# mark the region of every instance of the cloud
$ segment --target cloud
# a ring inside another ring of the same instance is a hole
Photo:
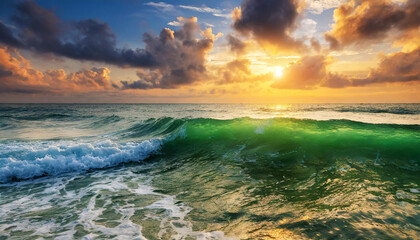
[[[176,7],[193,11],[203,13],[211,13],[213,16],[226,18],[230,18],[231,15],[223,12],[222,10],[208,7],[204,5],[200,7],[193,6],[187,5],[180,5],[174,6],[174,5],[162,2],[147,2],[149,3],[145,3],[145,5],[152,6],[160,9],[165,12],[174,11],[175,11],[175,7]]]
[[[223,85],[239,83],[250,83],[255,87],[257,83],[262,82],[268,82],[273,79],[273,73],[261,74],[256,74],[258,75],[253,74],[250,68],[251,66],[251,60],[238,58],[231,61],[213,71],[213,75],[211,77],[215,82],[216,85]]]
[[[213,16],[220,17],[228,19],[231,19],[232,18],[232,14],[230,13],[214,13]]]
[[[395,42],[394,40],[394,47],[402,47],[402,51],[405,52],[409,52],[414,50],[419,47],[420,47],[420,28],[416,28],[418,29],[413,29],[405,31]]]
[[[309,11],[310,12],[314,14],[320,14],[324,11],[330,9],[335,8],[348,1],[349,0],[306,0],[307,8]]]
[[[321,45],[317,39],[313,38],[310,39],[311,47],[315,52],[317,52],[321,51]]]
[[[148,2],[143,5],[145,5],[155,7],[160,9],[165,12],[172,11],[176,10],[175,9],[173,5],[167,3],[161,2]]]
[[[102,67],[100,68],[84,69],[78,72],[68,75],[67,80],[73,84],[77,87],[83,86],[83,88],[88,89],[98,89],[103,90],[110,89],[114,88],[114,87],[110,80],[109,73],[110,75],[110,71],[108,68]]]
[[[16,7],[16,13],[12,18],[18,29],[18,34],[14,35],[12,31],[5,31],[0,24],[0,41],[7,45],[32,50],[43,53],[52,53],[56,55],[81,60],[88,60],[109,63],[124,67],[134,67],[143,68],[136,73],[140,78],[139,82],[131,84],[126,82],[121,82],[124,88],[173,88],[201,80],[206,71],[206,53],[212,49],[214,41],[223,34],[213,34],[211,27],[201,31],[196,17],[186,18],[179,17],[177,22],[183,27],[175,32],[166,28],[162,30],[159,36],[155,36],[149,33],[144,34],[145,49],[117,49],[116,36],[107,23],[92,19],[83,20],[64,24],[54,13],[43,8],[32,1],[20,2]],[[203,35],[201,39],[196,39],[199,34]]]
[[[5,93],[9,92],[20,93],[32,93],[47,92],[51,91],[48,85],[42,81],[43,79],[43,73],[36,70],[31,67],[28,60],[22,57],[18,52],[14,50],[10,50],[5,47],[0,47],[0,92]]]
[[[335,23],[332,30],[324,34],[325,38],[330,44],[331,49],[339,49],[345,46],[354,45],[362,45],[369,41],[374,42],[378,42],[382,41],[388,37],[391,31],[396,32],[392,35],[400,35],[395,33],[401,32],[420,27],[420,1],[416,0],[408,0],[402,3],[398,3],[388,0],[379,1],[353,0],[342,5],[334,11],[334,17]]]
[[[204,5],[202,7],[198,7],[185,5],[179,5],[178,7],[185,9],[202,13],[211,13],[213,16],[225,18],[231,18],[231,14],[227,13],[226,10],[222,10],[208,7]]]
[[[403,82],[413,82],[420,81],[420,47],[410,52],[400,52],[384,56],[383,55],[378,68],[371,70],[368,77],[365,79],[357,80],[353,80],[352,83],[353,86],[363,86],[368,84],[388,82],[388,83]]]
[[[297,38],[298,37],[310,39],[316,34],[317,30],[317,22],[314,20],[306,18],[306,19],[301,20],[299,24],[299,27],[292,35]]]
[[[374,84],[397,83],[420,82],[420,48],[410,52],[401,52],[382,56],[381,60],[377,68],[371,70],[369,74],[364,78],[357,78],[341,74],[330,72],[329,67],[333,62],[333,58],[320,55],[310,56],[305,56],[285,69],[283,78],[274,83],[271,87],[283,89],[313,89],[319,87],[337,88],[352,87],[359,87]]]
[[[290,36],[290,33],[296,29],[298,16],[301,9],[300,1],[296,0],[286,0],[282,1],[274,0],[243,0],[240,8],[237,8],[232,12],[234,21],[232,27],[238,32],[244,35],[253,37],[262,45],[266,47],[270,47],[276,50],[295,50],[300,48],[302,44],[300,41],[295,39]]]
[[[220,32],[215,35],[214,33],[213,35],[212,28],[207,28],[203,31],[200,30],[200,34],[204,37],[208,39],[210,39],[214,42],[215,41],[219,38],[223,36],[223,35],[225,35]]]
[[[107,23],[102,22],[98,20],[90,19],[74,22],[64,23],[52,12],[43,8],[32,1],[25,1],[16,4],[16,12],[11,19],[16,25],[16,29],[13,31],[1,22],[0,25],[0,42],[7,45],[36,51],[42,53],[52,53],[56,55],[81,60],[89,60],[109,63],[125,67],[151,67],[158,64],[155,60],[152,55],[143,49],[120,49],[116,47],[116,36]]]
[[[275,88],[286,89],[311,89],[317,87],[326,78],[327,74],[327,66],[331,63],[331,59],[321,55],[317,55],[313,56],[305,56],[300,59],[296,62],[291,64],[289,67],[284,70],[283,77],[271,86]]]
[[[159,88],[166,89],[175,88],[183,85],[192,84],[205,78],[206,74],[206,55],[213,47],[213,42],[223,34],[214,35],[210,27],[202,32],[196,17],[186,18],[179,17],[178,21],[183,23],[183,27],[177,31],[173,31],[167,28],[162,30],[159,36],[153,36],[149,34],[145,34],[146,50],[153,55],[157,62],[159,62],[159,66],[152,69],[144,69],[137,71],[138,81],[131,82],[121,81],[124,89],[142,89]],[[195,38],[199,33],[202,37],[199,39]]]
[[[30,65],[30,61],[26,59],[15,49],[4,47],[0,47],[0,92],[5,93],[28,93],[32,94],[37,93],[48,93],[52,94],[82,92],[103,91],[107,91],[115,89],[115,85],[111,81],[109,76],[110,70],[107,68],[102,67],[100,68],[84,69],[78,72],[68,74],[67,75],[63,69],[50,70],[43,72],[36,70]]]
[[[186,9],[199,12],[204,13],[221,13],[221,10],[207,7],[206,6],[200,7],[189,6],[183,5],[179,5],[180,8]]]
[[[246,82],[251,73],[250,67],[251,63],[248,59],[236,59],[228,63],[220,70],[218,75],[223,77],[217,82],[220,84],[225,84],[237,82]]]
[[[20,41],[14,36],[10,28],[2,22],[0,20],[0,41],[4,43],[5,44],[16,47],[20,47],[21,45]]]
[[[168,23],[168,25],[173,26],[174,26],[178,27],[183,25],[183,23],[178,21],[172,21]]]
[[[383,56],[377,68],[371,70],[367,77],[363,78],[355,78],[343,75],[335,74],[330,73],[321,86],[333,88],[354,87],[360,87],[373,84],[394,83],[409,83],[420,82],[420,48],[419,48],[411,52],[401,52]]]
[[[231,51],[238,55],[241,55],[245,53],[247,48],[247,44],[245,42],[238,38],[230,34],[227,36],[227,40]]]

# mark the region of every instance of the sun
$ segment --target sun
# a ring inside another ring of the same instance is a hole
[[[274,76],[277,78],[281,78],[283,76],[283,72],[284,68],[282,67],[276,67],[274,72]]]

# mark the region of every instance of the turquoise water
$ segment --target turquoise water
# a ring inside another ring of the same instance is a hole
[[[251,239],[420,239],[420,104],[341,104],[273,105],[161,104],[0,104],[0,239]]]

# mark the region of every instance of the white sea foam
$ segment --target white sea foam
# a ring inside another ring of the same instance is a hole
[[[88,232],[79,238],[84,239],[109,238],[113,236],[117,239],[146,239],[143,235],[143,225],[132,221],[132,217],[136,216],[136,210],[146,209],[151,211],[146,217],[160,222],[160,229],[155,229],[157,235],[162,236],[170,230],[172,239],[184,239],[188,238],[199,239],[229,239],[221,231],[208,232],[194,231],[192,223],[185,219],[192,208],[176,199],[175,196],[155,192],[150,183],[153,177],[132,172],[133,169],[139,169],[144,166],[137,166],[136,168],[112,169],[104,171],[99,171],[83,175],[64,175],[53,178],[42,178],[29,181],[10,183],[6,184],[20,191],[14,191],[17,195],[13,197],[8,194],[4,199],[0,198],[0,219],[4,220],[0,227],[0,236],[9,236],[14,231],[31,231],[30,236],[39,236],[57,239],[75,239],[77,225]],[[138,196],[154,195],[158,197],[156,201],[146,206],[138,206],[120,201],[113,202],[112,196],[117,196],[122,192],[128,195],[126,199],[134,199]],[[99,223],[103,219],[102,215],[106,209],[111,209],[120,214],[119,218],[114,220],[115,226],[106,226]],[[75,182],[82,181],[90,178],[88,186],[82,184],[75,188],[68,188]],[[52,216],[41,219],[43,209],[49,211]],[[106,200],[102,205],[96,204],[98,199]],[[70,221],[65,220],[74,215],[78,215]],[[86,199],[82,205],[80,199]],[[62,212],[57,212],[61,209],[67,209]],[[57,214],[64,218],[56,218]]]
[[[161,139],[153,139],[140,142],[135,142],[117,143],[109,140],[94,142],[62,141],[52,142],[25,143],[19,142],[0,144],[0,182],[6,182],[12,179],[26,179],[46,175],[54,175],[66,172],[81,171],[104,168],[118,165],[124,163],[143,160],[159,149],[164,141]]]

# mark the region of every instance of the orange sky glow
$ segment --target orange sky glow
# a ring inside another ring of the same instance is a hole
[[[316,1],[306,0],[264,1],[244,0],[231,6],[219,21],[227,26],[222,29],[217,23],[210,24],[205,16],[200,16],[205,9],[193,17],[177,16],[159,31],[145,31],[140,47],[122,46],[112,28],[105,21],[94,19],[66,22],[51,8],[47,8],[34,1],[23,1],[12,7],[10,20],[0,19],[0,102],[95,102],[194,103],[309,103],[420,102],[420,0],[385,0],[381,1],[351,0],[328,1],[332,6],[325,6]],[[166,10],[148,1],[143,7],[155,6],[154,13]]]

